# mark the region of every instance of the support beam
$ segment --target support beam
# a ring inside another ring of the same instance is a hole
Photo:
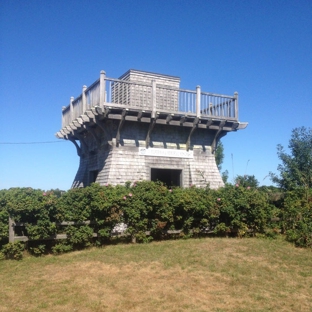
[[[188,151],[190,149],[190,145],[191,137],[194,131],[197,127],[199,122],[199,118],[197,117],[196,117],[193,122],[193,125],[190,131],[186,144],[186,150]]]
[[[74,120],[73,122],[74,126],[78,129],[81,127],[81,123],[78,122],[78,120]]]
[[[208,130],[211,125],[212,125],[213,121],[212,119],[209,119],[206,124],[206,127]]]
[[[79,117],[76,119],[79,124],[82,125],[84,124],[84,122],[82,118]]]
[[[238,128],[239,124],[238,122],[234,122],[232,126],[232,130],[236,130]]]
[[[77,130],[77,128],[74,124],[73,122],[69,124],[69,126],[73,131]]]
[[[90,120],[94,120],[95,116],[92,110],[90,109],[88,110],[83,114],[90,118]]]
[[[125,117],[127,113],[127,110],[129,109],[124,109],[121,114],[121,117],[117,131],[116,138],[116,145],[118,148],[120,141],[120,133],[125,121]]]
[[[239,124],[237,128],[237,130],[245,129],[248,125],[248,122],[239,122]]]
[[[172,119],[173,114],[168,114],[166,118],[166,123],[169,124],[169,123]]]
[[[72,142],[75,146],[77,151],[77,154],[80,158],[81,154],[81,149],[77,143],[74,139],[75,138],[69,137],[68,136],[68,140]]]
[[[137,121],[141,122],[141,120],[143,113],[142,110],[138,111],[137,120]]]
[[[83,146],[86,150],[87,152],[88,150],[88,146],[84,138],[81,134],[75,133],[75,136],[79,139],[81,148]]]
[[[99,115],[97,111],[97,108],[100,108],[97,106],[93,107],[92,106],[91,110],[94,116],[95,116]],[[102,113],[102,110],[101,111]]]
[[[100,106],[95,106],[94,109],[99,117],[100,116],[103,114],[104,108],[98,107]]]
[[[63,136],[64,137],[68,134],[62,129],[61,128],[60,132]]]
[[[220,135],[226,122],[227,121],[222,121],[219,126],[219,128],[216,133],[213,140],[211,147],[212,148],[212,152],[214,155],[216,148],[216,147],[218,140],[221,136],[222,135]]]
[[[111,110],[111,108],[109,107],[104,107],[104,109],[102,113],[103,118],[107,118]]]
[[[64,137],[64,136],[60,131],[56,133],[55,136],[60,139],[63,139]]]
[[[151,133],[153,130],[154,126],[155,126],[158,115],[157,114],[155,118],[151,118],[151,120],[148,131],[146,138],[146,148],[148,148],[150,144],[150,137]]]
[[[86,122],[90,122],[90,118],[86,115],[82,115],[80,116],[83,121]]]
[[[65,134],[67,135],[68,134],[72,134],[72,129],[71,128],[67,126],[68,127],[65,127],[62,129]]]

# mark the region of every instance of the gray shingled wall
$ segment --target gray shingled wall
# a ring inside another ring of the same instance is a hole
[[[101,143],[98,145],[90,132],[84,140],[88,143],[88,147],[82,146],[82,155],[80,161],[80,165],[74,182],[72,187],[81,187],[90,184],[90,171],[98,171],[97,182],[103,185],[107,183],[115,185],[118,184],[123,184],[128,181],[151,180],[151,168],[174,169],[182,170],[182,186],[186,187],[193,185],[204,187],[209,183],[211,188],[217,188],[224,185],[215,162],[215,158],[211,151],[210,147],[214,134],[210,131],[202,129],[196,129],[193,134],[191,140],[191,149],[194,155],[192,159],[187,158],[139,155],[139,147],[145,147],[145,138],[149,124],[126,121],[121,133],[121,139],[118,148],[114,139],[116,132],[116,122],[107,123],[108,131],[112,135],[112,139],[109,143],[100,128],[95,129],[97,134],[101,139]],[[185,150],[185,145],[190,129],[185,127],[181,127],[164,125],[156,125],[151,136],[151,149]]]

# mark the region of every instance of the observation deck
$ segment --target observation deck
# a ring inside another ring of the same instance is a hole
[[[153,118],[157,123],[182,126],[193,127],[194,123],[200,128],[208,128],[215,129],[221,126],[224,131],[230,131],[243,129],[248,125],[238,121],[238,93],[236,92],[232,95],[224,95],[206,92],[202,91],[199,85],[195,90],[179,89],[180,79],[177,77],[133,70],[130,70],[118,79],[106,77],[105,71],[100,71],[100,78],[88,87],[83,85],[82,92],[77,98],[71,97],[70,104],[62,109],[62,129],[56,133],[56,137],[66,139],[68,135],[82,126],[84,122],[89,122],[96,118],[103,116],[114,119],[120,119],[150,123]]]

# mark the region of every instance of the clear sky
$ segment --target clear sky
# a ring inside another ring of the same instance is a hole
[[[68,141],[56,139],[54,135],[61,127],[61,108],[68,105],[70,96],[78,96],[84,84],[88,86],[99,78],[100,70],[105,70],[108,77],[117,78],[129,69],[135,69],[180,76],[182,88],[195,90],[196,85],[200,85],[203,91],[232,95],[236,90],[239,94],[239,120],[250,123],[245,130],[230,133],[222,139],[225,155],[222,171],[228,169],[231,183],[235,175],[254,174],[261,184],[272,184],[267,176],[270,171],[276,172],[279,162],[275,148],[279,143],[287,147],[292,128],[301,126],[312,127],[312,1],[308,0],[210,1],[156,0],[90,1],[68,0],[0,0],[0,93],[1,99],[0,130],[0,189],[15,187],[32,187],[47,190],[52,188],[69,189],[77,171],[79,162],[74,145]],[[27,143],[31,142],[55,142],[36,144],[2,144],[7,143]]]

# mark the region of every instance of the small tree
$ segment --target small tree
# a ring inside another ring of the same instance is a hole
[[[224,170],[226,171],[222,172],[221,177],[222,175],[222,179],[225,184],[228,182],[229,174],[228,170]]]
[[[221,172],[222,165],[224,158],[224,149],[223,145],[221,141],[220,140],[215,151],[215,158],[217,166],[220,172]]]
[[[279,144],[277,147],[277,153],[282,163],[278,165],[279,176],[271,172],[270,173],[271,180],[284,190],[290,190],[303,187],[303,188],[308,189],[312,188],[312,128],[299,127],[292,130],[291,138],[288,146],[291,153],[287,154],[284,150],[283,146]]]
[[[243,175],[237,175],[235,179],[235,184],[239,184],[240,186],[247,187],[254,187],[254,188],[258,187],[259,183],[258,181],[254,175],[247,175],[241,176]]]

